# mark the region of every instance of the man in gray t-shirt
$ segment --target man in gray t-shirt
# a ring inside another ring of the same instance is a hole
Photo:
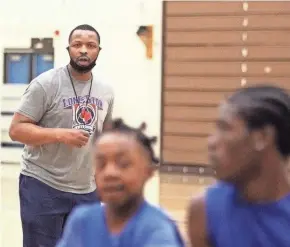
[[[23,234],[23,247],[54,247],[61,235],[66,218],[76,204],[98,202],[94,177],[94,170],[90,162],[89,147],[90,137],[93,133],[102,131],[104,125],[111,120],[114,98],[112,90],[109,86],[93,78],[91,71],[95,65],[100,49],[100,36],[94,28],[88,25],[81,25],[73,29],[69,37],[69,45],[68,50],[71,60],[68,66],[50,70],[40,75],[29,84],[22,98],[20,105],[13,118],[9,132],[11,139],[25,144],[21,162],[22,167],[19,184],[21,215]]]

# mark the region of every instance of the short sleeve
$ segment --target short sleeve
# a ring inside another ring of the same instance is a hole
[[[160,227],[150,234],[147,241],[145,242],[143,247],[185,247],[185,245],[180,233],[176,225],[172,224],[174,223],[168,223],[163,225],[163,227]]]
[[[62,237],[59,241],[56,247],[85,247],[82,238],[83,236],[82,231],[84,231],[84,229],[82,217],[83,212],[82,208],[77,208],[72,212],[67,221],[64,230]]]
[[[36,122],[39,122],[47,110],[48,108],[48,103],[47,96],[45,91],[41,85],[37,80],[33,80],[29,85],[25,91],[21,99],[20,104],[16,112],[25,116]]]
[[[111,121],[112,119],[114,104],[114,97],[112,94],[112,97],[109,103],[108,111],[104,122],[105,124]]]

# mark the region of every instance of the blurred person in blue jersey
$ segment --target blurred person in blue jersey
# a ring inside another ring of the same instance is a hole
[[[152,145],[157,139],[147,137],[143,132],[145,125],[144,123],[139,129],[128,127],[121,119],[117,119],[112,122],[111,126],[101,134],[97,136],[93,145],[93,156],[96,172],[96,180],[98,191],[104,205],[96,204],[77,207],[69,218],[62,238],[56,247],[146,247],[184,247],[184,244],[176,224],[164,211],[159,208],[148,203],[144,198],[144,187],[146,182],[152,175],[155,169],[153,165],[158,163],[158,159],[155,156]]]
[[[286,172],[290,150],[290,101],[288,93],[283,89],[269,85],[260,85],[241,89],[236,92],[221,104],[215,132],[209,139],[209,160],[215,169],[218,182],[207,190],[205,196],[194,198],[191,203],[188,212],[188,233],[193,247],[201,247],[290,247],[290,189],[289,178]]]

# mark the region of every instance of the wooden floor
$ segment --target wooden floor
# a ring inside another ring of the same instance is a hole
[[[194,197],[203,193],[207,187],[214,183],[214,179],[210,177],[192,176],[185,175],[181,175],[161,174],[160,179],[160,204],[163,208],[167,209],[170,213],[177,221],[182,234],[187,241],[187,238],[185,229],[186,225],[186,208],[188,207],[190,200]]]
[[[0,247],[22,247],[22,236],[21,227],[19,206],[18,193],[18,178],[20,169],[20,165],[1,165],[0,171],[1,179],[1,183],[0,187],[1,189],[0,200],[1,204],[0,219]]]
[[[18,179],[20,167],[17,165],[1,165],[1,204],[2,204],[0,216],[0,220],[2,227],[0,227],[1,231],[1,238],[0,247],[22,247],[22,237],[19,211],[18,188]],[[185,221],[185,210],[191,197],[204,191],[207,186],[215,181],[211,178],[205,178],[196,176],[176,175],[170,175],[162,174],[160,178],[160,202],[161,206],[166,208],[177,221],[182,232],[184,235]]]

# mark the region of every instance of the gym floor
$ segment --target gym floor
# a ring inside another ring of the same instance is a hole
[[[0,241],[1,239],[0,246],[3,247],[22,247],[22,235],[21,228],[20,215],[18,195],[18,178],[20,169],[20,165],[1,165],[0,171],[1,179],[1,186],[0,184],[1,192],[1,196],[0,200],[1,204],[0,223],[1,227],[0,228],[1,232],[0,233]]]

